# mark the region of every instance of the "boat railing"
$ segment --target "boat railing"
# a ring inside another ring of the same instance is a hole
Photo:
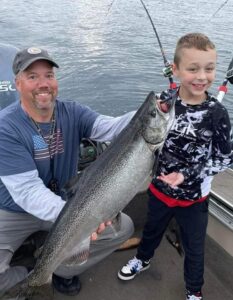
[[[233,207],[230,202],[223,198],[219,195],[217,193],[211,192],[209,206],[209,213],[216,218],[222,223],[226,226],[231,230],[233,231]]]
[[[233,171],[232,169],[228,169],[222,173],[220,173],[216,175],[213,181],[211,192],[210,194],[209,213],[216,218],[223,224],[233,231],[233,175]]]

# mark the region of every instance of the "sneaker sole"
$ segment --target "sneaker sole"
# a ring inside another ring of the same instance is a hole
[[[131,276],[126,277],[121,274],[119,270],[118,274],[118,278],[124,281],[126,281],[131,280],[135,278],[135,276],[139,275],[140,273],[148,269],[149,269],[150,265],[146,266],[143,268],[143,269]]]

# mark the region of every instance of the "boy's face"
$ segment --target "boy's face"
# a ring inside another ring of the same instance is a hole
[[[179,65],[173,65],[173,74],[180,79],[180,88],[179,92],[181,99],[190,104],[196,104],[200,103],[204,101],[206,97],[205,92],[211,85],[215,78],[216,68],[216,63],[217,57],[216,50],[212,49],[208,49],[207,51],[204,51],[193,48],[187,49],[185,48],[181,50],[180,61]]]

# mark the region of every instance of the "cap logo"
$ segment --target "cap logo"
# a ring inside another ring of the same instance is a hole
[[[38,54],[42,52],[41,49],[33,47],[29,48],[28,48],[27,52],[30,54]]]

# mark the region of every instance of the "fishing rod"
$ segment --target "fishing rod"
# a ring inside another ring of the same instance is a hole
[[[140,0],[140,1],[144,8],[151,23],[153,29],[155,33],[159,46],[163,57],[164,63],[165,68],[163,69],[163,73],[165,77],[168,77],[170,84],[170,88],[172,89],[176,89],[176,84],[173,80],[172,66],[170,62],[167,60],[164,49],[163,50],[162,44],[159,37],[158,33],[152,19],[146,6],[143,1],[144,0]]]
[[[218,90],[219,91],[217,97],[216,97],[219,102],[223,102],[222,101],[224,97],[227,92],[228,88],[227,90],[227,86],[228,80],[232,85],[233,83],[233,57],[228,67],[228,69],[226,73],[225,77],[221,85]]]
[[[225,5],[226,3],[227,5],[228,0],[225,1],[225,2],[221,4],[221,5],[210,18],[209,20],[217,14]]]
[[[113,0],[109,6],[106,16],[107,17],[115,1],[116,0]]]

